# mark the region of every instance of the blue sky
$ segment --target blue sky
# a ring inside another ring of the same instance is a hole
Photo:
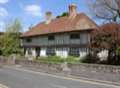
[[[68,8],[69,4],[74,3],[77,5],[78,9],[77,9],[79,13],[82,12],[83,12],[90,16],[89,12],[88,3],[87,5],[88,0],[0,0],[0,31],[4,31],[4,27],[5,23],[12,20],[16,18],[18,18],[22,21],[23,27],[23,31],[26,31],[30,25],[34,25],[44,20],[44,15],[46,11],[51,11],[55,17],[56,16],[62,14],[62,12],[64,12],[68,11]]]

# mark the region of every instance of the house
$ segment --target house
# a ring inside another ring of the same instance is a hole
[[[77,7],[75,4],[71,4],[70,6],[69,4],[69,9],[68,16],[66,16],[58,18],[53,18],[52,13],[50,12],[46,12],[46,20],[43,22],[42,22],[31,28],[30,29],[30,30],[22,34],[24,35],[21,36],[22,40],[22,45],[24,49],[25,53],[26,56],[30,55],[35,56],[54,56],[52,55],[64,57],[71,56],[77,56],[79,57],[84,55],[88,53],[89,51],[89,46],[91,38],[90,32],[91,33],[95,28],[96,30],[97,26],[95,22],[89,18],[86,14],[82,13],[77,13]]]

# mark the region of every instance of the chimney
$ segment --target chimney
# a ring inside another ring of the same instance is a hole
[[[52,18],[52,12],[48,11],[47,13],[46,11],[46,24],[49,24],[51,22]]]
[[[69,16],[70,18],[74,18],[77,14],[77,8],[76,4],[73,4],[69,5]]]

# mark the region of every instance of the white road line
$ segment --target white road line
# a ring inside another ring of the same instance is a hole
[[[45,76],[54,77],[55,78],[67,80],[79,82],[91,84],[95,85],[99,85],[103,86],[116,88],[120,88],[120,86],[109,84],[102,83],[91,81],[80,79],[69,78],[71,77],[68,78],[68,77],[59,76],[46,73],[38,72],[33,71],[24,69],[22,68],[17,68],[5,66],[8,68],[20,71],[29,72],[27,73],[37,74]]]

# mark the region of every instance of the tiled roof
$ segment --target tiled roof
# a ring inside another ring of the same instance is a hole
[[[48,24],[47,24],[44,22],[40,23],[33,27],[28,31],[24,33],[23,34],[21,37],[26,37],[39,35],[43,35],[53,33],[61,33],[65,32],[78,31],[87,30],[96,29],[97,27],[96,23],[95,23],[87,16],[83,13],[79,14],[76,14],[78,15],[74,18],[69,18],[69,16],[62,17],[54,19]]]

